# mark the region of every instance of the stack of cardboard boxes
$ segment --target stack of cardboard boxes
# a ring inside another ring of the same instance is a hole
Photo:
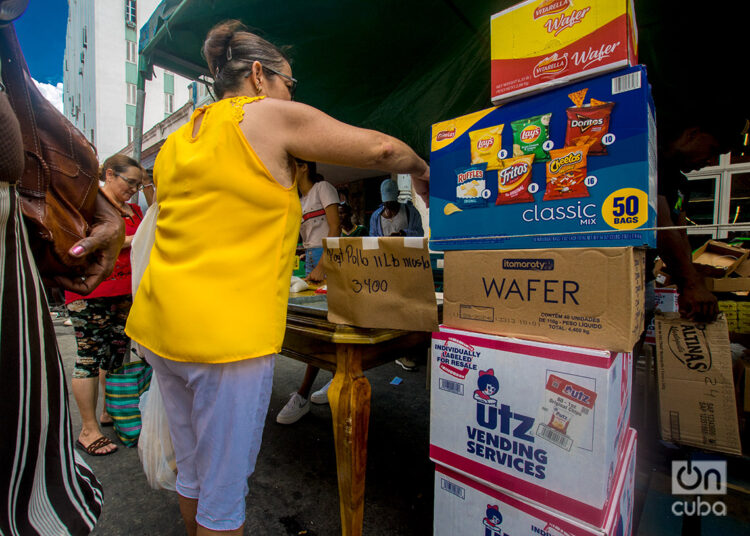
[[[629,426],[632,377],[632,349],[643,329],[644,253],[638,246],[655,246],[656,154],[654,111],[644,67],[634,65],[636,41],[632,4],[626,0],[539,0],[523,2],[492,17],[492,96],[496,107],[433,125],[432,137],[430,213],[431,249],[445,251],[443,324],[432,340],[430,456],[436,462],[434,534],[455,536],[464,534],[623,535],[631,534],[636,436]]]

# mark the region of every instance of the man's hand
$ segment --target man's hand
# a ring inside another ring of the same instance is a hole
[[[416,193],[422,198],[424,202],[426,207],[429,207],[429,180],[430,176],[429,171],[429,166],[427,166],[425,172],[421,174],[411,174],[412,184]]]
[[[322,262],[319,262],[317,266],[305,277],[305,281],[309,282],[318,283],[324,281],[325,277],[325,274],[322,267]]]
[[[687,319],[700,322],[711,322],[715,320],[719,312],[717,299],[705,286],[702,281],[687,284],[680,289],[679,300],[679,311],[681,316]]]
[[[54,278],[55,282],[65,289],[83,295],[89,294],[107,277],[112,273],[117,258],[125,239],[125,227],[123,218],[119,212],[100,192],[96,200],[94,219],[89,236],[73,245],[69,251],[70,255],[78,258],[87,256],[90,261],[84,271],[85,275],[78,278],[73,278],[65,276],[58,276]]]

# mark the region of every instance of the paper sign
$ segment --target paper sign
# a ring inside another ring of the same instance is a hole
[[[426,238],[402,237],[358,237],[354,238],[325,238],[323,242],[324,252],[323,259],[328,291],[328,318],[329,322],[372,328],[386,328],[417,331],[432,331],[437,329],[437,309],[431,263]]]

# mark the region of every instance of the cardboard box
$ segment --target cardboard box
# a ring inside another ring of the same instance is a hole
[[[643,251],[630,248],[587,249],[452,251],[445,253],[443,323],[448,326],[475,331],[547,342],[619,351],[631,351],[644,328],[644,299],[645,255]]]
[[[441,331],[433,333],[431,364],[430,456],[432,460],[478,480],[489,487],[519,495],[588,523],[600,526],[606,515],[606,503],[614,483],[629,424],[632,355],[533,342],[479,334],[441,327]]]
[[[666,440],[706,449],[737,455],[741,453],[732,369],[731,353],[726,322],[722,314],[714,323],[702,324],[681,319],[677,313],[656,313],[656,335],[661,437]]]
[[[666,312],[679,312],[679,293],[675,287],[654,287],[655,299],[655,311]],[[644,343],[655,344],[655,320],[652,316],[646,329]]]
[[[750,277],[725,277],[723,278],[706,278],[704,279],[706,287],[709,291],[716,292],[738,292],[750,290]]]
[[[631,428],[627,441],[628,445],[624,452],[625,461],[618,473],[612,496],[609,501],[605,520],[601,527],[593,527],[549,509],[529,503],[525,498],[493,489],[440,465],[436,465],[434,501],[434,536],[469,536],[484,535],[497,536],[538,534],[542,535],[587,536],[629,536],[632,532],[636,454],[636,433]]]
[[[634,67],[561,88],[542,94],[433,125],[430,164],[430,248],[436,250],[512,249],[586,247],[655,246],[656,209],[656,131],[653,108],[645,68]],[[534,157],[532,163],[513,155],[525,152]],[[586,103],[580,107],[574,104],[584,90]],[[601,110],[612,105],[609,115]],[[576,145],[594,140],[594,145]],[[600,100],[604,105],[590,106]]]
[[[709,240],[692,253],[692,263],[705,266],[718,272],[716,276],[720,278],[728,276],[738,269],[743,262],[747,259],[749,251],[741,248],[734,247],[719,241]]]
[[[527,0],[494,15],[491,19],[491,97],[494,104],[515,99],[525,94],[543,91],[584,78],[637,63],[637,31],[632,0]]]

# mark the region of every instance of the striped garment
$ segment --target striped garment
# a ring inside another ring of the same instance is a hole
[[[5,536],[64,535],[83,535],[91,532],[101,512],[103,489],[91,470],[75,451],[68,405],[68,393],[61,359],[43,288],[30,250],[15,191],[7,182],[0,182],[0,375],[0,400],[0,534]]]

